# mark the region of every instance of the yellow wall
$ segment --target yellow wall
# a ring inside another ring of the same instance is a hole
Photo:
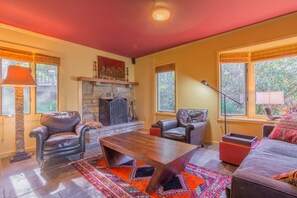
[[[109,53],[91,48],[57,39],[26,31],[0,24],[0,46],[2,46],[26,50],[33,52],[61,57],[61,66],[59,69],[59,110],[63,111],[70,110],[79,110],[79,82],[75,79],[79,76],[92,77],[92,69],[93,61],[97,61],[97,56],[99,55],[124,61],[129,68],[129,77],[130,81],[134,81],[134,69],[130,58],[125,57]],[[11,155],[15,150],[15,141],[14,118],[0,117],[0,158]],[[27,149],[34,149],[35,145],[35,139],[29,137],[29,131],[40,125],[39,124],[40,115],[25,116],[25,140]]]
[[[137,114],[139,118],[145,121],[145,127],[149,128],[154,121],[167,118],[173,118],[175,115],[165,115],[155,114],[155,100],[156,102],[154,71],[154,67],[160,65],[168,63],[176,63],[177,89],[177,109],[182,108],[201,108],[209,110],[209,119],[206,130],[205,140],[208,142],[216,142],[220,140],[222,134],[223,122],[218,122],[218,97],[217,93],[201,84],[200,81],[204,80],[208,81],[210,85],[218,87],[218,65],[217,58],[220,51],[230,50],[245,46],[255,45],[260,43],[273,41],[278,39],[282,39],[297,35],[297,13],[278,18],[254,25],[197,41],[181,46],[136,59],[135,80],[139,82],[140,86],[136,88]],[[261,129],[262,125],[265,121],[260,122],[254,121],[234,121],[228,123],[228,130],[240,133],[261,136]]]

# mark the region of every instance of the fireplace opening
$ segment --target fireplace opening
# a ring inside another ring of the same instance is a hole
[[[129,122],[128,121],[128,106],[127,101],[125,98],[117,97],[119,98],[109,99],[105,99],[99,98],[99,121],[105,126],[115,125],[125,123]]]

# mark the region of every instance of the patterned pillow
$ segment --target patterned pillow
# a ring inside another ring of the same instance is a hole
[[[277,180],[285,182],[295,186],[297,186],[297,169],[292,171],[291,171],[287,173],[283,173],[275,176],[273,178]]]
[[[293,114],[286,114],[288,115],[284,115],[277,125],[274,128],[274,129],[269,136],[269,138],[274,139],[280,140],[297,144],[297,115]]]
[[[203,114],[204,116],[203,112],[195,111],[191,111],[193,112],[188,112],[189,117],[188,118],[188,122],[192,123],[201,122],[203,119]]]

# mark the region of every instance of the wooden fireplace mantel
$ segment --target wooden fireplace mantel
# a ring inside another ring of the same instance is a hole
[[[98,78],[86,77],[78,77],[78,80],[81,81],[96,82],[111,84],[117,84],[128,85],[132,85],[136,86],[140,84],[137,82],[122,81],[116,80],[102,79]]]

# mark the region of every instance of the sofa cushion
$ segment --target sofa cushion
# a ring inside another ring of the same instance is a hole
[[[260,152],[256,150],[253,151],[247,156],[239,168],[241,170],[247,171],[254,174],[258,174],[263,176],[272,178],[273,176],[296,169],[297,165],[297,158],[274,154],[275,153]]]
[[[287,114],[283,116],[274,128],[270,135],[269,134],[269,138],[273,139],[280,140],[297,144],[297,114]]]
[[[273,177],[274,179],[288,183],[292,185],[297,186],[297,169],[286,173],[284,173],[280,174]]]
[[[74,146],[79,145],[79,137],[76,133],[72,132],[61,132],[56,134],[50,135],[50,136],[44,143],[44,149],[45,151],[62,148],[70,147]]]
[[[297,145],[295,144],[277,140],[270,139],[266,137],[264,137],[256,148],[257,152],[258,151],[266,152],[274,154],[287,156],[289,157],[293,157],[297,159]]]
[[[162,138],[163,137],[167,138],[181,141],[185,141],[185,128],[183,127],[177,127],[179,128],[174,128],[163,132],[162,134]]]

